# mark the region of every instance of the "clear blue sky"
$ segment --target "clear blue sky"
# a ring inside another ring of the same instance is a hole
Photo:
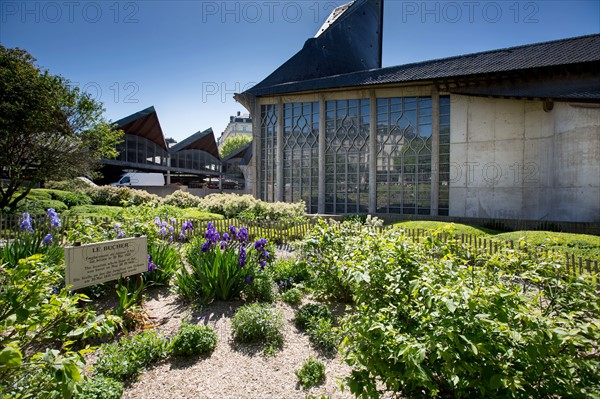
[[[39,65],[76,83],[104,103],[107,117],[114,121],[152,105],[156,107],[165,135],[180,141],[191,134],[212,127],[218,137],[227,124],[229,116],[245,109],[232,98],[232,93],[243,91],[264,78],[301,48],[306,39],[313,36],[332,9],[347,1],[152,1],[20,1],[1,0],[0,5],[0,41],[4,46],[24,48],[37,58]],[[600,32],[600,0],[580,1],[446,1],[436,2],[385,0],[383,64],[388,66]]]

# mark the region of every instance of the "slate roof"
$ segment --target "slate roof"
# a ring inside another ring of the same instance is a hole
[[[503,72],[534,70],[540,68],[554,67],[577,64],[592,63],[597,64],[600,71],[600,34],[589,35],[476,53],[396,66],[350,73],[303,81],[285,83],[268,87],[254,88],[249,89],[246,93],[255,96],[264,96],[306,91],[345,87],[363,86],[465,77]],[[599,89],[589,89],[595,93]]]

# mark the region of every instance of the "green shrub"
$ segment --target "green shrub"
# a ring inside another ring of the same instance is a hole
[[[60,285],[64,284],[64,265],[47,263],[42,255],[34,255],[12,267],[0,268],[0,392],[7,394],[11,392],[18,392],[18,397],[29,398],[50,397],[57,392],[63,392],[66,396],[72,393],[84,370],[83,351],[77,353],[73,348],[74,344],[83,349],[85,340],[113,334],[119,322],[118,318],[108,315],[99,315],[80,304],[87,298],[83,295],[71,293]],[[10,395],[2,397],[14,397]]]
[[[333,325],[331,319],[314,317],[309,319],[307,323],[306,332],[309,336],[309,340],[315,348],[324,352],[331,353],[336,352],[341,340],[340,334]]]
[[[46,214],[49,208],[53,208],[58,213],[62,213],[68,209],[66,205],[62,202],[57,200],[47,199],[42,199],[42,197],[34,197],[32,198],[28,196],[26,199],[20,202],[15,209],[15,214],[21,214],[27,212],[32,216],[42,216]]]
[[[116,218],[122,213],[124,208],[120,206],[94,205],[81,205],[79,206],[75,206],[71,208],[63,214],[66,217],[77,217],[81,218],[86,217],[112,218]]]
[[[326,376],[325,369],[326,371],[325,365],[323,362],[311,356],[302,364],[300,369],[296,370],[295,373],[300,383],[304,389],[319,385],[325,382]]]
[[[178,190],[171,194],[166,196],[162,201],[163,204],[177,207],[182,208],[193,208],[198,207],[202,203],[201,198],[187,192]]]
[[[254,277],[250,283],[246,284],[242,291],[246,300],[250,302],[261,302],[272,303],[275,301],[277,293],[275,288],[275,284],[270,275],[264,272],[258,272]]]
[[[295,320],[296,326],[304,331],[307,328],[310,320],[315,318],[318,319],[333,320],[333,315],[328,307],[322,304],[315,303],[311,303],[303,306],[299,309],[296,315]]]
[[[254,304],[245,305],[238,308],[232,320],[232,324],[233,336],[236,341],[243,343],[255,343],[253,342],[263,343],[269,346],[276,347],[281,346],[283,342],[283,329],[284,325],[282,313],[268,305],[253,303]]]
[[[150,366],[153,363],[165,358],[169,353],[169,340],[163,336],[159,336],[155,330],[148,330],[141,333],[131,336],[123,338],[117,343],[104,344],[100,347],[97,361],[95,365],[95,370],[96,374],[118,380],[126,380],[139,374],[143,368]]]
[[[92,201],[90,197],[85,194],[81,192],[73,192],[51,189],[32,189],[31,192],[40,194],[44,193],[49,195],[50,199],[57,200],[63,202],[66,206],[70,208],[74,206],[85,205],[89,205]]]
[[[82,192],[91,186],[84,181],[78,178],[73,179],[60,181],[49,181],[44,184],[44,188],[66,191],[77,192],[75,191]]]
[[[371,226],[365,226],[360,223],[347,221],[340,223],[333,221],[327,222],[320,220],[306,237],[301,246],[302,261],[306,262],[308,271],[310,275],[310,286],[317,298],[334,299],[341,302],[351,302],[354,289],[356,285],[355,280],[360,277],[352,268],[346,267],[342,259],[348,256],[349,252],[357,252],[360,248],[362,234],[369,234],[375,235],[376,231]],[[365,256],[370,255],[365,252]]]
[[[293,306],[297,306],[301,302],[303,295],[303,294],[302,290],[296,287],[294,287],[286,291],[281,294],[281,299],[285,302]]]
[[[298,261],[292,258],[285,259],[278,259],[273,263],[269,269],[269,273],[272,275],[273,279],[278,285],[281,291],[285,291],[287,289],[292,287],[293,285],[306,282],[309,278],[309,274],[306,265],[305,261]]]
[[[80,391],[74,395],[73,399],[121,399],[124,389],[123,383],[121,381],[117,381],[111,378],[100,376],[95,376],[95,377],[82,380],[79,384],[80,388]]]
[[[420,244],[412,242],[397,231],[389,231],[380,235],[362,234],[356,251],[346,251],[343,266],[353,270],[357,287],[354,292],[355,310],[347,316],[342,326],[346,334],[343,347],[346,361],[354,368],[347,382],[354,395],[363,398],[379,398],[383,393],[379,388],[407,397],[501,397],[518,398],[541,397],[592,397],[600,388],[598,345],[600,341],[600,305],[590,276],[572,277],[564,275],[564,267],[558,258],[544,257],[517,251],[492,255],[481,252],[474,255],[467,246],[431,239]]]
[[[208,326],[197,326],[184,323],[177,334],[172,341],[172,351],[174,355],[181,356],[189,356],[199,354],[210,353],[216,348],[217,342],[217,335],[213,328]]]
[[[160,197],[142,190],[133,189],[128,187],[104,186],[100,186],[96,187],[88,187],[84,192],[91,198],[93,205],[126,206],[148,204],[156,204],[160,202]]]
[[[291,223],[305,220],[305,205],[303,201],[293,204],[280,202],[274,203],[268,203],[257,199],[250,195],[227,194],[223,193],[215,193],[202,198],[199,206],[203,209],[216,213],[221,214],[228,218],[237,218],[243,221],[267,222],[271,221],[275,221]]]

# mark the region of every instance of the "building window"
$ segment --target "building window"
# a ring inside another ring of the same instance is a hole
[[[444,216],[448,216],[449,212],[449,196],[450,174],[450,96],[440,96],[440,110],[439,133],[440,144],[439,147],[439,198],[438,215]]]
[[[335,214],[366,213],[368,209],[368,146],[370,115],[370,99],[355,99],[349,100],[326,101],[326,162],[325,166],[326,180],[325,212]]]
[[[406,97],[402,98],[381,98],[377,100],[377,213],[418,214],[430,214],[431,188],[432,102],[430,97]]]
[[[260,149],[261,157],[259,183],[259,197],[266,201],[273,202],[275,199],[275,185],[276,163],[277,129],[277,124],[278,104],[266,105],[261,106],[261,118]]]
[[[317,213],[318,205],[318,145],[319,123],[319,102],[305,102],[303,103],[290,103],[284,105],[283,158],[283,169],[284,201],[290,202],[305,201],[308,213]]]

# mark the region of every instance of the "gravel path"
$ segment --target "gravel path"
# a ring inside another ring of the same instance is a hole
[[[283,311],[285,322],[284,348],[272,357],[265,357],[260,346],[233,343],[231,332],[231,317],[242,302],[216,302],[201,311],[194,311],[166,289],[156,289],[151,291],[144,307],[153,318],[159,332],[172,335],[177,331],[182,321],[188,319],[194,324],[202,323],[214,327],[218,336],[217,349],[209,356],[198,356],[190,358],[171,359],[143,372],[139,379],[126,388],[123,398],[134,399],[180,399],[185,398],[204,399],[245,399],[304,398],[309,394],[318,395],[324,394],[334,398],[353,398],[347,388],[341,392],[339,379],[349,374],[350,368],[344,364],[339,356],[328,358],[322,356],[310,346],[307,336],[296,329],[293,320],[296,309],[279,301],[275,306]],[[327,378],[323,385],[307,390],[302,389],[294,373],[310,355],[318,357],[326,364]]]

